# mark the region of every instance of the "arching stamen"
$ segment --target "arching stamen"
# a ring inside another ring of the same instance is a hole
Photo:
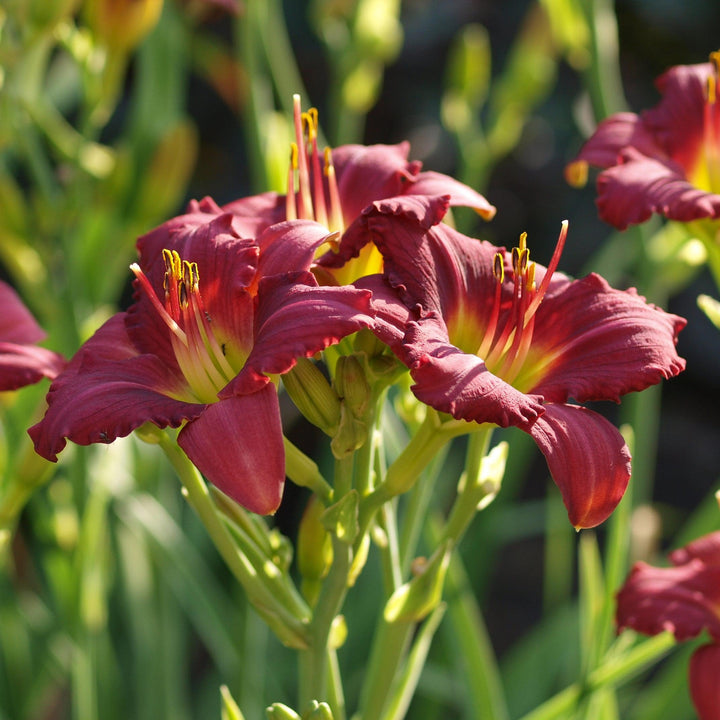
[[[290,159],[288,171],[286,202],[286,220],[297,220],[297,213],[295,189],[295,176],[298,164],[298,149],[296,143],[292,142],[291,145]]]
[[[490,316],[480,347],[478,349],[477,354],[482,360],[492,346],[498,322],[502,297],[502,291],[504,280],[504,257],[502,253],[497,252],[494,256],[493,261],[493,272],[496,282],[493,304]]]
[[[293,95],[293,101],[295,136],[295,140],[298,150],[298,183],[299,187],[298,210],[299,217],[304,219],[312,218],[312,202],[311,195],[307,153],[305,148],[303,126],[303,114],[301,110],[301,100],[299,94]]]
[[[324,151],[324,170],[327,180],[329,194],[330,216],[330,230],[341,232],[344,230],[344,221],[334,165],[332,159],[332,153],[331,148],[326,147]]]
[[[142,289],[163,321],[171,331],[183,344],[187,345],[187,339],[186,335],[160,301],[145,274],[137,263],[134,263],[129,266],[138,281]]]
[[[310,108],[307,113],[308,120],[307,124],[312,176],[312,195],[314,211],[314,219],[327,227],[328,223],[328,218],[325,200],[325,193],[323,179],[323,174],[320,163],[317,144],[318,116],[318,112],[316,108]]]

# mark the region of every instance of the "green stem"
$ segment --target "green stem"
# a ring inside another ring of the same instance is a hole
[[[462,668],[466,679],[464,685],[469,694],[467,706],[468,720],[508,720],[509,715],[497,662],[482,614],[460,556],[454,551],[449,565],[444,594],[448,601],[448,618],[453,639],[458,645],[461,659],[455,666]],[[441,522],[436,518],[425,528],[432,548],[440,545],[442,534]]]
[[[617,24],[611,0],[588,0],[580,5],[585,9],[591,36],[590,46],[591,52],[591,62],[586,75],[586,82],[596,119],[601,120],[613,113],[621,111],[626,108],[619,65],[619,53]]]
[[[628,681],[651,665],[657,662],[669,652],[675,644],[673,634],[666,632],[646,640],[621,657],[605,663],[589,674],[586,684],[575,683],[559,693],[539,707],[522,717],[521,720],[552,720],[569,717],[583,699],[592,693],[602,688],[619,686]]]
[[[352,552],[350,547],[333,535],[333,562],[329,573],[322,587],[309,628],[309,646],[300,653],[300,707],[305,708],[312,699],[320,702],[339,694],[335,691],[328,693],[327,680],[332,678],[328,665],[329,642],[332,625],[342,606],[347,590],[347,581],[351,563]]]
[[[483,483],[477,482],[490,442],[494,426],[490,425],[483,425],[473,434],[469,438],[465,469],[465,480],[464,485],[457,497],[443,533],[439,542],[444,542],[449,539],[457,544],[476,514],[481,500],[488,494],[488,490]]]
[[[381,617],[376,630],[367,671],[364,680],[360,699],[358,716],[359,720],[374,720],[381,717],[397,675],[415,627],[415,623],[404,621],[389,623]]]
[[[276,574],[267,575],[267,563],[262,562],[260,566],[255,566],[237,544],[213,502],[207,487],[200,474],[181,449],[165,434],[161,434],[159,443],[181,480],[189,503],[203,523],[215,546],[232,572],[244,588],[250,601],[283,643],[296,648],[306,647],[309,642],[305,618],[297,615],[279,597]]]
[[[325,504],[329,504],[333,496],[333,490],[323,476],[316,463],[285,437],[283,437],[285,452],[285,461],[287,477],[298,486],[306,487],[318,495]]]

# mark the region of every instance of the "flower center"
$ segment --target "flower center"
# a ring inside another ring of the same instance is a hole
[[[164,287],[164,303],[159,299],[146,275],[136,263],[130,267],[155,310],[169,329],[172,347],[179,366],[188,384],[194,400],[205,403],[217,402],[217,393],[238,373],[227,360],[225,343],[219,342],[212,327],[210,315],[205,309],[199,287],[199,275],[196,262],[183,261],[175,250],[163,249],[163,259],[165,264]]]
[[[568,230],[568,221],[563,221],[561,231],[551,260],[539,284],[535,283],[536,264],[530,260],[526,233],[521,234],[518,246],[512,249],[511,257],[512,265],[511,292],[509,302],[505,275],[504,254],[499,252],[494,255],[493,272],[496,282],[494,298],[488,322],[477,355],[483,358],[488,369],[494,374],[521,390],[526,390],[534,386],[551,358],[547,358],[545,362],[526,362],[531,351],[536,313],[546,292],[563,250]]]
[[[713,70],[707,79],[705,94],[704,114],[703,157],[696,171],[695,184],[714,193],[720,193],[720,109],[718,105],[718,82],[720,78],[720,51],[716,51],[710,54],[710,60]]]
[[[288,175],[286,202],[286,220],[303,219],[314,220],[324,225],[330,230],[342,233],[345,228],[331,151],[330,147],[325,148],[321,162],[317,144],[318,126],[318,111],[314,108],[302,113],[299,95],[293,95],[295,140],[291,145],[291,154]]]

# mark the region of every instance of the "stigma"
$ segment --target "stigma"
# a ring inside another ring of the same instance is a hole
[[[291,144],[290,160],[288,171],[286,203],[286,220],[303,219],[313,220],[326,226],[330,231],[342,233],[345,228],[336,177],[330,148],[326,147],[322,154],[322,161],[318,147],[318,112],[314,107],[302,113],[300,96],[296,94],[293,98],[293,115],[295,139]]]
[[[130,266],[138,282],[140,289],[144,292],[157,314],[169,330],[172,347],[179,366],[187,382],[192,401],[207,403],[218,401],[217,394],[237,373],[228,361],[223,343],[219,342],[213,329],[210,315],[205,308],[200,290],[199,272],[196,263],[181,259],[177,251],[164,249],[162,253],[165,269],[163,280],[164,298],[160,300],[148,278],[137,263]]]

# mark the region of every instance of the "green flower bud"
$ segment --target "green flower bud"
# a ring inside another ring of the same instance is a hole
[[[353,415],[344,402],[341,407],[340,421],[338,428],[331,442],[331,449],[333,454],[337,459],[341,459],[352,453],[366,442],[368,433],[366,424]]]
[[[297,539],[297,555],[299,571],[302,577],[302,588],[303,594],[311,605],[315,604],[321,585],[320,581],[327,575],[333,560],[332,542],[329,534],[321,521],[321,516],[325,508],[314,494],[310,499],[301,519]]]
[[[287,373],[282,378],[284,386],[288,394],[302,414],[314,425],[330,436],[335,434],[340,418],[340,401],[336,393],[332,388],[319,368],[309,358],[299,358],[296,365]]]
[[[297,713],[287,706],[281,703],[273,703],[270,707],[266,708],[266,712],[267,720],[303,720]]]
[[[335,373],[334,386],[338,396],[343,400],[346,406],[356,418],[362,418],[366,412],[371,394],[371,389],[368,383],[363,366],[355,355],[340,356],[337,361]]]
[[[444,581],[451,557],[452,543],[448,541],[438,548],[431,558],[429,562],[416,560],[414,568],[416,575],[413,579],[399,587],[390,598],[385,606],[384,617],[387,622],[392,623],[400,621],[411,622],[417,622],[423,619],[435,608],[440,604]]]
[[[317,703],[317,701],[311,701],[315,705],[310,710],[305,712],[302,716],[303,720],[333,720],[333,715],[329,705],[325,702]]]
[[[164,0],[86,0],[84,7],[86,22],[95,34],[110,48],[127,52],[131,52],[155,26],[159,20]]]
[[[220,688],[222,702],[221,713],[221,720],[245,720],[244,716],[230,693],[229,689],[226,685],[222,685]]]

